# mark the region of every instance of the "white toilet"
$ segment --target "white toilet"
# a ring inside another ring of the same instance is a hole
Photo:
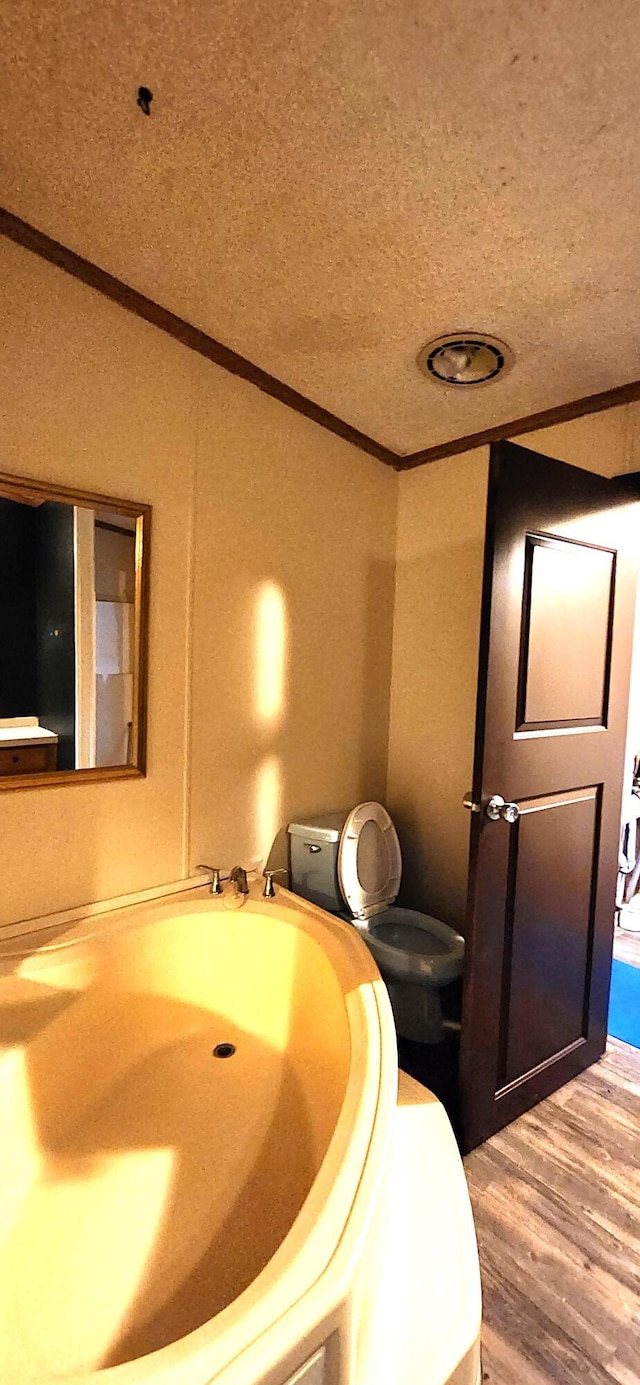
[[[329,911],[351,920],[359,928],[376,961],[389,990],[397,1031],[401,1037],[427,1043],[438,1043],[445,1035],[439,989],[462,975],[464,939],[450,927],[424,913],[392,906],[400,888],[402,861],[398,837],[389,814],[380,803],[366,802],[345,813],[329,814],[289,824],[292,890]]]

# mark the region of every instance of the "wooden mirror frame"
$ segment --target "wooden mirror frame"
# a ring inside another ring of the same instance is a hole
[[[51,501],[90,509],[97,513],[118,511],[135,521],[134,663],[133,680],[133,720],[131,734],[131,762],[119,765],[55,770],[39,773],[0,776],[0,792],[36,788],[145,777],[146,772],[148,653],[149,594],[151,506],[40,480],[0,473],[0,498],[30,504]]]

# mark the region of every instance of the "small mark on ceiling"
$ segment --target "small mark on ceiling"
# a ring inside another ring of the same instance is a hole
[[[139,86],[136,103],[146,117],[150,115],[151,105],[153,98],[153,94],[150,89],[144,86]]]

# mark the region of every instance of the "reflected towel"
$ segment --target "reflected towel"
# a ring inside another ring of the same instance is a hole
[[[134,605],[127,603],[96,601],[96,674],[100,677],[117,674],[133,674],[133,664]]]

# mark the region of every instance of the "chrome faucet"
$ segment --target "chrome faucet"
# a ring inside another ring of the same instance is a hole
[[[211,866],[206,864],[199,864],[195,869],[204,871],[211,872],[211,895],[218,896],[223,893],[222,879],[223,879],[220,869]]]
[[[274,883],[274,876],[280,874],[288,875],[288,868],[279,868],[275,869],[269,869],[264,871],[265,885],[261,896],[266,899],[272,899],[276,897],[276,891]]]
[[[235,895],[249,895],[249,888],[246,870],[240,866],[236,866],[230,873],[229,880],[233,883]]]

